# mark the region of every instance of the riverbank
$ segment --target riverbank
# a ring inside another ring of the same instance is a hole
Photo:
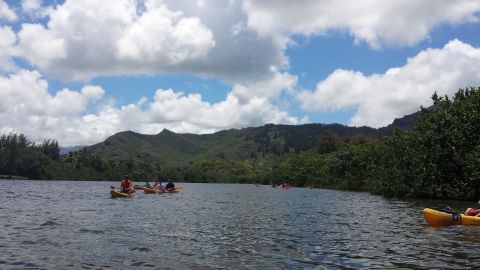
[[[30,180],[26,177],[16,175],[0,175],[0,179],[13,180]]]

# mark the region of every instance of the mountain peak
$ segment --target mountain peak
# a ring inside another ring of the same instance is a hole
[[[174,134],[176,133],[170,130],[165,128],[158,134],[168,135],[166,134]]]

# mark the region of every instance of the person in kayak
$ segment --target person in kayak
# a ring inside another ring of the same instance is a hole
[[[159,180],[157,180],[154,185],[153,188],[153,189],[162,190],[163,190],[163,186],[161,181]]]
[[[480,209],[471,208],[467,208],[467,209],[464,214],[464,215],[469,216],[473,216],[477,217],[480,216]]]
[[[129,177],[126,175],[121,181],[121,185],[122,193],[126,193],[131,194],[135,192],[135,189],[133,188],[133,184]]]
[[[171,179],[167,180],[170,181],[166,184],[165,189],[166,191],[170,191],[170,192],[175,190],[175,186],[172,181]]]

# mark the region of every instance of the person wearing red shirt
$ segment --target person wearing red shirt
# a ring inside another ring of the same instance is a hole
[[[135,189],[133,188],[133,184],[129,177],[127,176],[125,176],[124,179],[121,180],[121,185],[122,191],[120,192],[124,193],[128,193],[131,194],[135,192]]]

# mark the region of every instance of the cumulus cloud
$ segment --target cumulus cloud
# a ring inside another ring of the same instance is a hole
[[[349,1],[321,0],[304,0],[300,1],[278,0],[244,0],[243,8],[248,16],[248,26],[256,30],[259,34],[264,35],[292,34],[311,35],[325,34],[332,30],[345,31],[355,37],[356,41],[365,41],[373,47],[378,47],[384,44],[397,46],[412,45],[427,38],[430,31],[435,27],[443,23],[456,24],[478,21],[478,13],[480,9],[480,2],[476,0],[437,0],[415,1],[370,0],[364,1]]]
[[[2,124],[1,132],[14,131],[22,132],[37,142],[47,138],[59,138],[62,142],[79,141],[84,140],[88,137],[101,135],[103,131],[97,131],[97,134],[86,134],[79,125],[79,116],[91,106],[95,102],[101,99],[104,94],[104,90],[97,86],[84,86],[80,92],[64,89],[52,96],[48,91],[48,82],[41,78],[40,72],[21,70],[20,72],[3,77],[0,77],[0,121]]]
[[[0,70],[7,71],[12,71],[16,69],[16,65],[12,57],[19,56],[19,50],[16,44],[17,40],[17,36],[9,26],[0,26]]]
[[[203,0],[199,1],[183,0],[129,0],[121,1],[67,0],[62,4],[46,9],[40,0],[22,0],[23,12],[48,14],[47,23],[23,24],[19,34],[19,43],[25,58],[44,73],[66,80],[88,80],[93,77],[115,75],[154,74],[165,74],[178,73],[212,77],[231,83],[264,80],[271,75],[270,70],[272,66],[279,70],[287,70],[289,61],[285,54],[291,36],[298,34],[307,36],[327,33],[331,31],[344,31],[354,36],[357,41],[364,41],[375,47],[386,45],[411,45],[427,38],[430,31],[441,23],[458,24],[478,21],[480,2],[473,0],[390,1],[374,0],[350,2],[346,5],[343,1],[319,0],[286,1],[282,0]]]
[[[43,0],[22,0],[21,3],[21,7],[23,14],[27,14],[31,17],[29,18],[35,19],[42,18],[48,16],[51,11],[53,10],[53,6],[43,6]]]
[[[256,126],[267,123],[297,124],[298,120],[294,117],[289,116],[286,112],[282,111],[270,103],[268,99],[259,97],[255,97],[250,99],[245,103],[240,102],[238,98],[231,93],[227,96],[226,100],[213,104],[203,101],[199,94],[193,94],[185,95],[180,92],[175,92],[171,89],[165,90],[159,89],[156,93],[153,101],[150,105],[148,113],[151,118],[151,122],[170,123],[169,126],[173,129],[182,132],[205,133],[216,131],[223,129],[252,126]]]
[[[63,4],[56,7],[49,12],[49,20],[47,26],[40,24],[23,24],[19,34],[20,46],[23,50],[23,54],[31,63],[39,68],[62,78],[77,80],[89,79],[93,76],[144,73],[150,73],[166,71],[187,61],[206,57],[209,51],[216,45],[212,32],[196,17],[186,17],[180,11],[176,12],[169,10],[167,6],[157,1],[151,0],[144,1],[144,10],[138,8],[136,0],[124,1],[107,0],[103,1],[83,0],[67,1]],[[45,46],[54,46],[46,50]]]
[[[261,125],[267,123],[295,124],[299,122],[297,118],[289,116],[287,112],[277,107],[264,97],[256,96],[242,102],[235,94],[230,93],[225,100],[215,103],[205,102],[199,94],[186,94],[169,89],[158,89],[151,99],[144,97],[137,102],[121,106],[117,106],[109,101],[110,97],[105,96],[105,90],[99,86],[87,85],[76,91],[69,89],[63,89],[54,94],[49,94],[48,83],[37,71],[22,70],[17,73],[6,76],[0,76],[0,111],[1,133],[15,131],[23,133],[36,142],[55,137],[64,146],[91,144],[96,143],[117,132],[131,130],[142,133],[155,134],[166,128],[177,132],[200,133],[208,133],[228,128],[235,128]]]
[[[339,69],[335,71],[324,80],[319,83],[314,91],[302,91],[296,96],[303,108],[313,111],[333,111],[348,108],[357,108],[357,111],[351,120],[350,124],[356,126],[366,125],[376,127],[386,126],[391,123],[393,119],[417,111],[421,105],[426,107],[432,103],[431,96],[435,90],[440,95],[452,95],[460,88],[468,86],[477,86],[480,81],[480,66],[476,63],[480,62],[480,48],[476,48],[457,40],[452,40],[441,49],[428,49],[409,59],[405,66],[389,69],[386,73],[366,76],[359,72]]]
[[[29,14],[32,14],[37,11],[42,7],[42,0],[22,0],[21,2],[21,6],[23,11]]]
[[[5,1],[1,0],[0,1],[0,20],[5,20],[11,22],[17,20],[17,16],[16,14],[9,6]]]
[[[24,0],[23,11],[48,15],[46,23],[24,23],[18,34],[19,43],[25,59],[39,70],[62,80],[76,80],[85,81],[98,76],[178,73],[215,78],[232,83],[261,80],[271,76],[271,66],[281,70],[289,65],[284,53],[285,45],[269,37],[259,37],[256,32],[245,26],[246,17],[241,8],[241,1],[205,0],[194,2],[187,0],[128,0],[122,1],[66,0],[63,4],[48,8],[39,6],[39,0]]]
[[[278,98],[282,92],[293,93],[295,90],[297,83],[297,77],[288,73],[281,73],[274,69],[273,69],[270,76],[265,79],[251,82],[243,83],[238,83],[233,86],[232,95],[238,99],[240,103],[247,103],[251,98],[258,97],[266,98],[272,100]]]

